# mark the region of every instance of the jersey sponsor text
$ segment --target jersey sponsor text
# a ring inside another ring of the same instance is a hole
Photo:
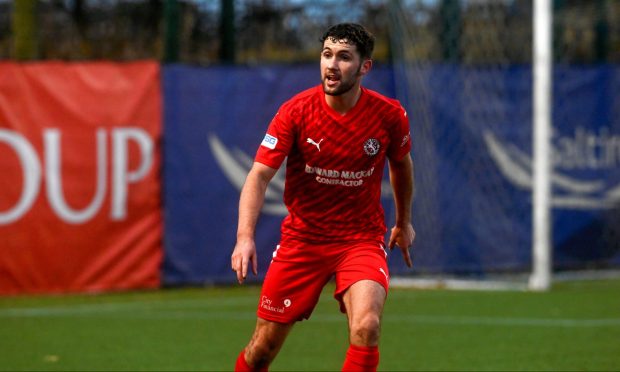
[[[305,172],[309,174],[317,174],[316,181],[322,184],[333,185],[338,185],[350,187],[355,187],[363,185],[363,179],[371,176],[374,172],[374,167],[367,170],[353,171],[346,170],[346,171],[328,169],[312,166],[306,164],[305,168]]]
[[[268,134],[266,134],[261,144],[263,146],[273,150],[275,148],[278,141],[278,139]]]

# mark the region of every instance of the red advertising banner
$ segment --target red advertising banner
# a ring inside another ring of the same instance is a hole
[[[60,62],[21,64],[0,61],[0,295],[34,293],[93,292],[159,287],[162,255],[162,226],[160,168],[160,143],[162,128],[162,105],[159,64],[148,61],[132,63],[68,63]]]

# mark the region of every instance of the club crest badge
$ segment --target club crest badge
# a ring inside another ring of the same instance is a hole
[[[377,154],[378,153],[380,148],[380,144],[378,140],[373,138],[366,140],[363,147],[364,148],[364,152],[369,156],[373,156]]]

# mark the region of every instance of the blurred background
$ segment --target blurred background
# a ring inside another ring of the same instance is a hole
[[[390,270],[396,278],[462,278],[491,281],[501,276],[523,284],[532,271],[533,99],[533,1],[524,0],[261,0],[145,1],[79,0],[70,1],[0,0],[0,156],[2,175],[0,187],[0,293],[72,292],[233,282],[228,260],[234,244],[239,190],[268,124],[280,105],[296,93],[318,83],[319,36],[334,22],[359,22],[377,36],[373,72],[364,79],[364,85],[401,101],[411,119],[417,190],[413,220],[418,234],[412,271],[396,255],[390,258]],[[550,249],[554,276],[575,272],[593,276],[616,271],[620,266],[620,15],[619,0],[553,0],[551,6],[552,97]],[[257,235],[262,276],[279,236],[279,225],[286,212],[281,200],[284,179],[280,173],[270,187]],[[387,183],[382,196],[388,226],[394,219],[392,194]]]
[[[312,62],[316,60],[318,36],[332,23],[346,21],[362,23],[373,31],[378,40],[374,59],[388,64],[394,57],[390,41],[393,37],[390,7],[397,6],[415,38],[415,43],[406,47],[418,60],[431,62],[488,63],[530,63],[532,47],[532,0],[397,0],[266,0],[138,1],[86,0],[13,1],[1,0],[0,5],[0,58],[36,60],[105,60],[123,61],[150,59],[206,66],[221,63],[251,64]],[[555,61],[566,63],[617,63],[620,58],[620,2],[613,0],[553,0],[554,32],[553,50]]]

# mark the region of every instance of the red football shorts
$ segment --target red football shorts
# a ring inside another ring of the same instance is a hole
[[[387,256],[382,243],[376,241],[366,242],[323,244],[319,245],[288,241],[279,245],[273,253],[273,259],[266,274],[259,300],[257,316],[266,320],[282,323],[289,323],[309,318],[317,302],[323,288],[331,278],[335,275],[336,286],[334,297],[339,301],[341,312],[346,312],[342,299],[344,292],[354,283],[361,280],[372,280],[381,284],[388,292],[389,274],[387,264]]]

